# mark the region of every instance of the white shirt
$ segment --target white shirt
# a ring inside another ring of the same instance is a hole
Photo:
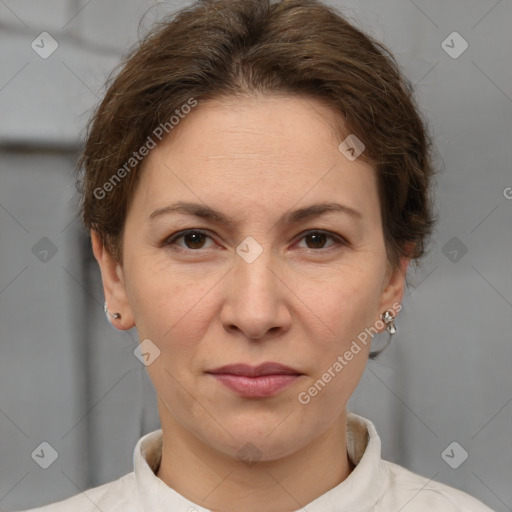
[[[356,466],[346,479],[296,512],[486,512],[494,512],[477,499],[459,490],[416,474],[398,465],[381,459],[381,441],[372,422],[349,411],[347,415],[347,453]],[[134,471],[112,482],[94,488],[62,501],[25,512],[122,512],[209,512],[207,509],[185,498],[158,478],[155,473],[160,465],[162,446],[162,430],[157,430],[144,436],[137,442],[134,452]]]

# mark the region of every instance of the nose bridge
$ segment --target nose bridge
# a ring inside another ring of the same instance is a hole
[[[278,303],[281,301],[279,280],[273,272],[276,266],[271,249],[262,246],[253,237],[247,237],[237,248],[237,253],[231,278],[231,285],[224,305],[223,320],[225,327],[236,327],[245,333],[247,337],[256,339],[264,335],[268,330],[281,325],[284,321],[283,305]]]
[[[247,237],[236,249],[238,257],[235,264],[235,279],[238,285],[238,290],[242,291],[242,295],[248,295],[247,299],[256,300],[260,297],[268,302],[272,301],[275,290],[275,275],[270,269],[274,265],[272,251],[268,246],[264,247],[252,237]]]

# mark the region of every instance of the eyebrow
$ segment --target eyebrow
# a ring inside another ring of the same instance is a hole
[[[198,217],[231,227],[236,224],[235,220],[221,212],[203,204],[180,201],[164,207],[159,208],[151,213],[147,220],[150,221],[160,216],[175,213],[179,213]],[[292,224],[333,211],[346,214],[360,221],[364,218],[361,212],[349,206],[332,202],[325,202],[312,205],[287,212],[280,217],[276,224],[281,225]]]

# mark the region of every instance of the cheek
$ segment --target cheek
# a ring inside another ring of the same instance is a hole
[[[297,286],[298,295],[305,298],[304,302],[321,322],[319,329],[324,333],[319,339],[318,332],[316,338],[338,350],[342,348],[366,328],[375,323],[375,316],[379,301],[379,278],[377,270],[369,265],[365,267],[354,265],[335,272],[331,272],[328,278],[321,281],[316,281],[313,286],[305,280],[301,281],[302,285]]]
[[[358,286],[346,283],[331,283],[328,293],[317,296],[311,295],[310,300],[322,321],[317,330],[310,334],[316,345],[308,347],[312,372],[306,383],[299,391],[303,392],[302,398],[310,403],[301,402],[304,414],[319,426],[329,426],[346,406],[364,371],[371,345],[371,338],[364,330],[373,324],[373,317],[376,306],[375,293],[371,286],[365,287],[363,282],[357,280]]]
[[[133,259],[130,263],[129,275],[133,276],[129,289],[129,300],[132,307],[139,336],[157,340],[161,343],[166,343],[171,340],[179,345],[181,339],[186,346],[185,338],[190,345],[196,335],[195,328],[199,328],[202,324],[199,319],[208,301],[208,293],[215,282],[215,278],[211,273],[205,274],[204,279],[200,274],[181,271],[178,264],[169,263],[167,258],[152,254]]]
[[[347,402],[358,383],[366,365],[371,344],[371,335],[364,331],[374,325],[379,301],[379,277],[378,268],[372,265],[360,266],[354,265],[339,272],[334,273],[319,286],[318,281],[314,287],[303,285],[301,293],[309,299],[305,301],[321,322],[311,321],[309,325],[314,326],[309,334],[310,339],[315,341],[314,346],[310,345],[307,350],[310,354],[313,372],[304,390],[311,399],[310,409],[333,411],[327,415],[332,419]]]

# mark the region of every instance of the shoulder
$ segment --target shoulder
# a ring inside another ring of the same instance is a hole
[[[132,472],[114,481],[85,491],[63,500],[37,508],[33,508],[23,512],[98,512],[98,510],[105,512],[138,512],[144,510],[139,503],[135,487],[135,482],[134,473]]]
[[[376,507],[376,511],[403,509],[408,512],[430,512],[434,510],[441,512],[494,512],[490,508],[477,499],[458,489],[417,474],[397,464],[387,461],[383,461],[389,473],[389,487]]]

